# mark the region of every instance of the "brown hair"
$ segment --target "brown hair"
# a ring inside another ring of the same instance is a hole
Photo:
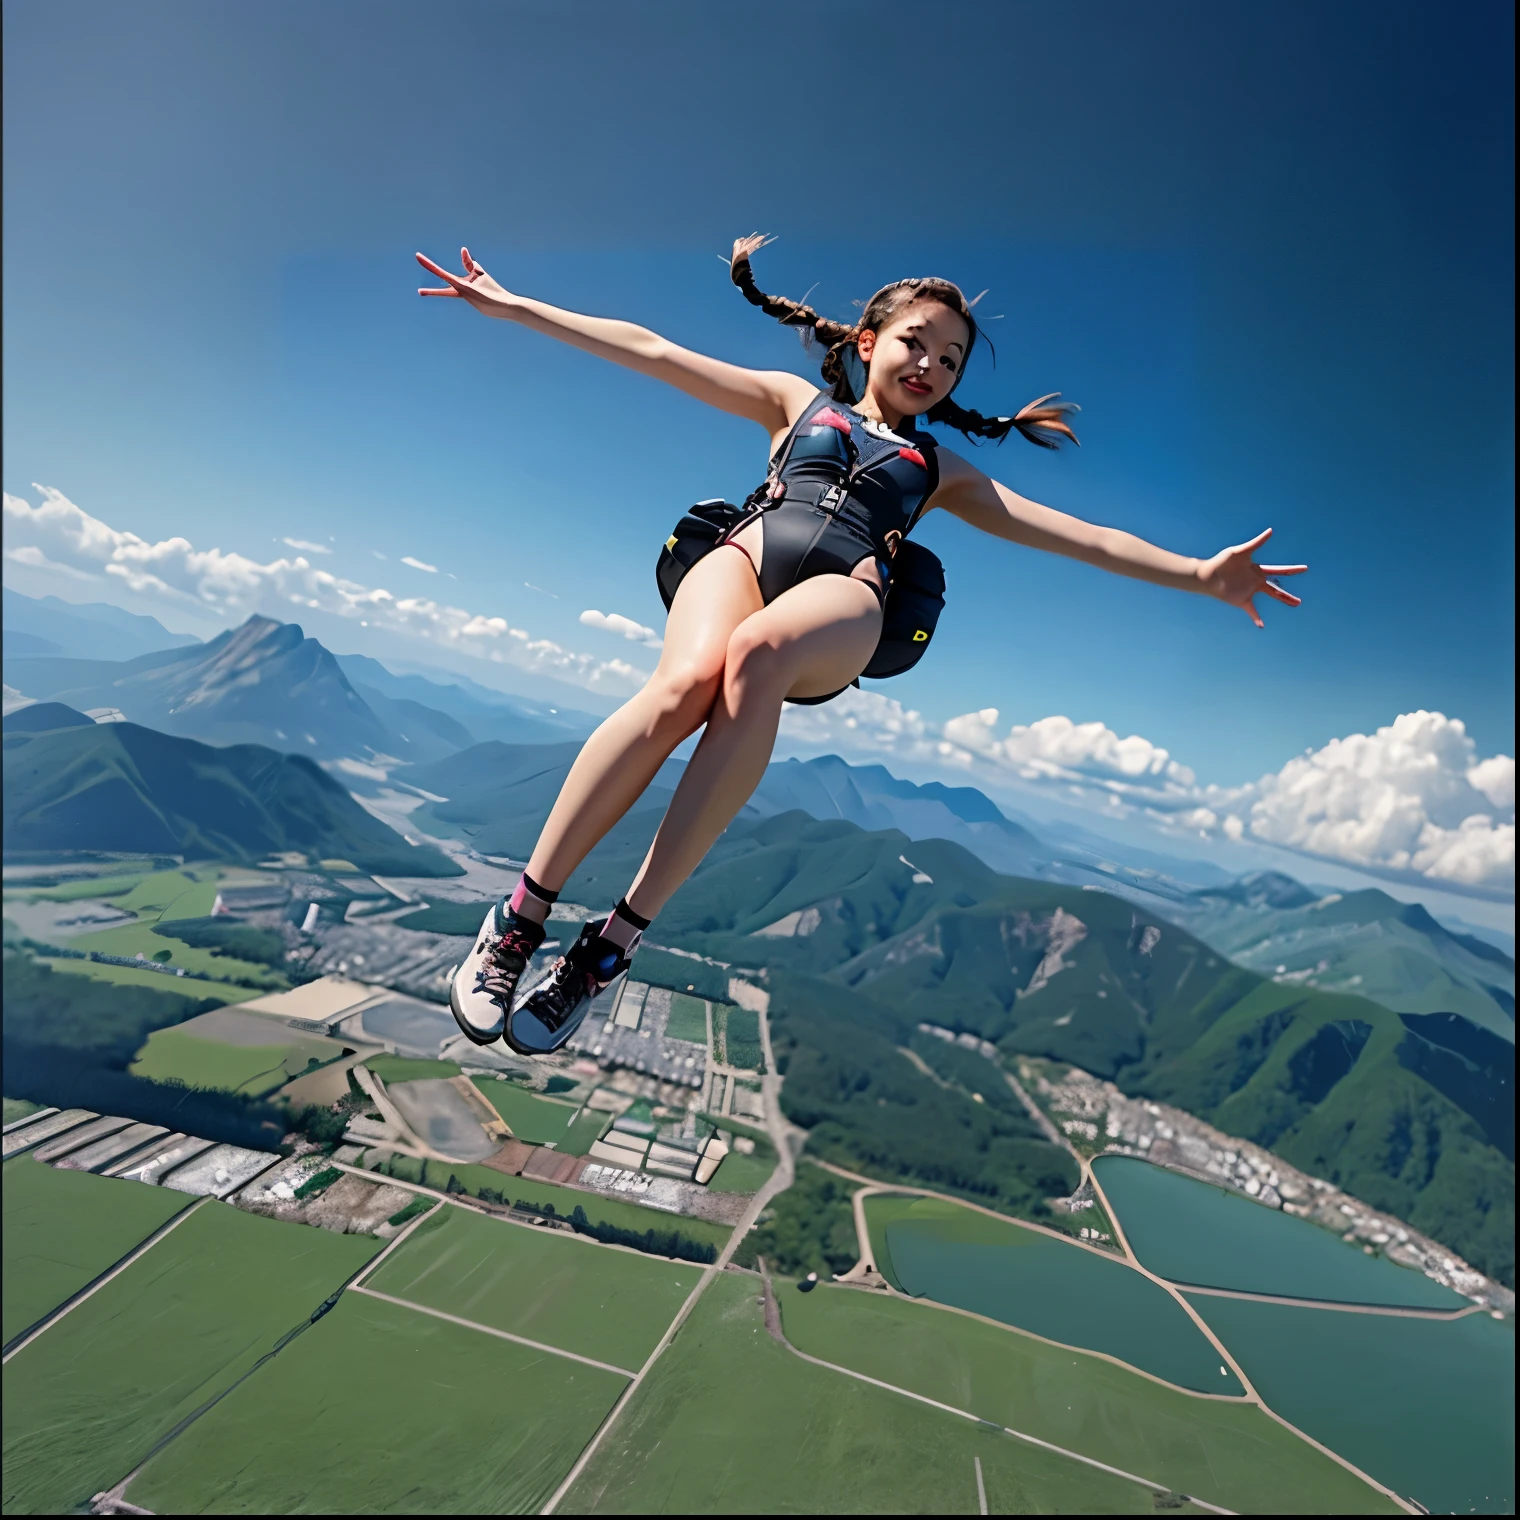
[[[859,321],[853,325],[827,319],[805,304],[759,291],[750,266],[750,254],[764,244],[756,235],[736,242],[730,265],[731,278],[748,301],[785,325],[801,329],[804,342],[828,344],[820,371],[835,400],[851,404],[858,399],[847,372],[847,354],[864,330],[878,331],[916,301],[932,300],[957,313],[966,323],[970,334],[958,375],[962,375],[980,333],[969,303],[957,285],[938,278],[908,278],[883,287],[864,305]],[[926,421],[944,424],[972,438],[1003,440],[1014,430],[1040,447],[1056,449],[1062,435],[1079,444],[1066,416],[1081,409],[1074,403],[1061,401],[1057,391],[1034,400],[1013,416],[991,418],[957,405],[949,395],[925,413]]]

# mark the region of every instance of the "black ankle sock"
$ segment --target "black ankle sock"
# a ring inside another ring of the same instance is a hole
[[[650,921],[637,914],[628,905],[626,899],[621,899],[600,930],[601,937],[617,947],[625,957],[630,957],[637,946],[644,930],[648,928]]]

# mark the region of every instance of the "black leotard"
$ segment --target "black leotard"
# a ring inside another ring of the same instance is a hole
[[[889,429],[821,391],[795,424],[772,460],[768,480],[745,501],[746,516],[724,540],[759,518],[764,539],[758,585],[765,605],[801,581],[826,572],[849,575],[865,558],[877,558],[886,584],[897,542],[908,533],[939,482],[933,438],[912,428]],[[885,590],[872,586],[881,599]]]

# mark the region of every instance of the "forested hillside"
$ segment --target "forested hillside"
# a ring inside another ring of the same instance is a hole
[[[1072,1062],[1133,1092],[1173,1103],[1276,1152],[1452,1246],[1494,1277],[1513,1282],[1513,1048],[1464,1020],[1425,1027],[1369,1000],[1272,982],[1236,965],[1174,925],[1109,894],[999,876],[957,845],[816,822],[793,812],[731,835],[661,916],[661,939],[739,965],[767,968],[786,1065],[785,1101],[828,1154],[852,1153],[888,1174],[922,1177],[937,1155],[956,1189],[975,1192],[981,1175],[1030,1177],[1030,1158],[1002,1147],[1016,1138],[991,1103],[992,1062],[979,1103],[922,1074],[895,1047],[909,1048],[919,1021],[990,1040],[1001,1054],[1032,1053]]]

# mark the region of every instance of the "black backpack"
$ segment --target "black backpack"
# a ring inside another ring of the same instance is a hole
[[[905,537],[898,542],[890,564],[890,577],[883,609],[883,625],[878,645],[862,674],[871,680],[898,676],[915,666],[928,648],[944,606],[945,584],[943,564],[933,552]],[[720,498],[695,504],[680,520],[662,548],[656,566],[657,585],[667,613],[684,574],[751,513]],[[818,705],[840,694],[836,691],[825,696],[787,699],[799,705]]]

